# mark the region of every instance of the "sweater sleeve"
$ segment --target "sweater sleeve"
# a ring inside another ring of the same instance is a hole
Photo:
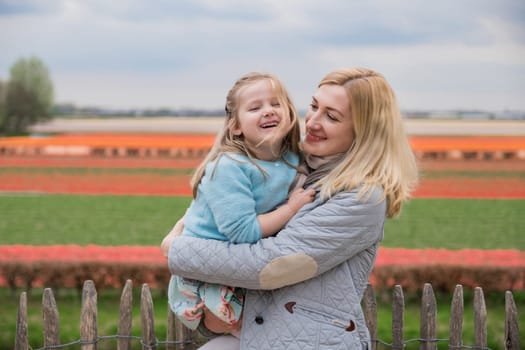
[[[170,270],[175,274],[190,278],[252,289],[273,289],[300,282],[325,272],[375,244],[382,239],[386,208],[386,202],[381,197],[381,189],[375,189],[370,196],[366,195],[358,199],[357,190],[338,194],[322,204],[317,201],[304,207],[277,236],[266,238],[252,244],[238,244],[185,237],[178,237],[173,240],[168,258]]]
[[[219,165],[214,170],[213,175],[203,178],[198,195],[201,195],[207,203],[212,213],[214,221],[219,231],[228,238],[230,242],[237,243],[253,243],[260,239],[262,235],[255,208],[256,204],[253,195],[252,182],[250,178],[250,174],[243,165],[244,164],[225,157],[221,157]]]

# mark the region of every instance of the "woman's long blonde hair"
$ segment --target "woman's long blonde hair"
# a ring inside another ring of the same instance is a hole
[[[300,139],[300,129],[297,112],[287,91],[281,81],[275,76],[271,74],[253,72],[245,75],[238,79],[227,94],[225,108],[226,116],[223,129],[219,133],[210,151],[205,158],[197,168],[190,182],[193,193],[193,198],[196,198],[198,186],[204,174],[207,164],[226,153],[233,153],[242,154],[248,157],[259,169],[264,175],[264,172],[254,160],[254,152],[245,144],[243,135],[237,136],[232,133],[240,125],[238,112],[239,102],[239,93],[245,87],[263,80],[269,81],[276,95],[281,106],[282,114],[282,118],[290,118],[290,123],[286,135],[281,144],[281,148],[276,156],[276,159],[282,158],[288,152],[300,153],[299,143]],[[282,123],[279,127],[284,127]]]
[[[415,158],[404,130],[402,118],[393,90],[382,75],[369,69],[362,68],[339,69],[330,73],[321,80],[319,87],[326,85],[339,85],[345,88],[350,100],[350,111],[353,123],[355,137],[353,146],[349,149],[341,162],[326,176],[317,183],[321,193],[321,198],[328,198],[338,192],[351,190],[363,185],[360,194],[365,194],[374,186],[382,186],[384,196],[387,200],[387,214],[389,218],[397,216],[400,212],[403,202],[409,199],[410,195],[418,181],[418,172]]]

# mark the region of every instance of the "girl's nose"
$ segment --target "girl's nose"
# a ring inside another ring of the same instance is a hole
[[[275,111],[273,106],[265,106],[263,110],[263,116],[273,116],[275,113]]]
[[[263,112],[263,116],[266,117],[274,115],[274,114],[273,110],[269,109],[271,110],[266,110]]]

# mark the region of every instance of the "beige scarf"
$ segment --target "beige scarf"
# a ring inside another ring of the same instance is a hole
[[[344,153],[341,153],[331,156],[322,157],[310,155],[306,155],[305,160],[305,164],[300,165],[298,173],[295,180],[291,186],[292,190],[300,187],[307,188],[311,186],[330,172],[341,161],[344,156]]]

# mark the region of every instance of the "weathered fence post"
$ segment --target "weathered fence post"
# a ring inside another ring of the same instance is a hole
[[[466,348],[487,349],[487,312],[482,288],[478,287],[474,289],[473,311],[474,315],[474,346],[464,345],[462,339],[464,307],[463,287],[458,284],[455,288],[451,305],[448,345],[449,349],[462,349]],[[98,346],[97,305],[97,293],[93,281],[88,280],[84,282],[82,293],[82,307],[80,321],[80,340],[74,343],[80,343],[81,350],[96,350]],[[437,328],[437,310],[436,299],[431,284],[425,283],[423,287],[420,315],[420,339],[410,339],[420,341],[420,350],[434,350],[438,349]],[[43,293],[42,306],[44,349],[61,348],[59,332],[59,315],[53,292],[50,288],[46,288]],[[117,350],[130,350],[132,343],[132,305],[133,293],[131,280],[127,280],[123,289],[120,301],[120,309],[117,339]],[[168,321],[166,349],[171,350],[179,349],[194,350],[199,342],[197,332],[189,329],[178,321],[168,305]],[[153,302],[148,284],[143,284],[141,294],[142,350],[156,349],[159,343],[155,335]],[[393,291],[392,310],[392,340],[391,349],[400,350],[405,348],[404,335],[404,324],[405,302],[402,287],[396,284]],[[520,350],[520,341],[518,311],[511,291],[506,291],[505,296],[505,332],[504,349],[509,350]],[[380,342],[378,335],[377,312],[377,303],[372,286],[368,284],[363,296],[362,304],[366,323],[372,339],[371,350],[377,350]],[[29,350],[28,341],[27,293],[23,292],[20,296],[16,327],[15,350]]]
[[[185,350],[193,350],[197,348],[195,342],[197,335],[197,331],[191,330],[183,325],[184,324],[175,318],[175,329],[176,339],[181,342],[182,346],[180,349]]]
[[[152,349],[156,349],[156,345],[157,345],[154,326],[154,319],[153,304],[151,295],[150,290],[147,284],[143,284],[141,294],[141,310],[142,334],[143,350]]]
[[[92,280],[88,280],[84,282],[82,293],[82,306],[80,322],[80,332],[81,350],[96,350],[97,348],[98,333],[97,326],[97,293],[94,284]]]
[[[424,340],[420,345],[420,350],[437,350],[436,321],[437,309],[436,304],[436,300],[433,291],[432,287],[429,283],[425,283],[423,288],[421,309],[420,312],[421,313],[420,320],[420,338]]]
[[[513,298],[512,292],[506,290],[505,297],[505,350],[517,350],[521,349],[520,346],[519,332],[518,319],[518,315],[516,305]]]
[[[168,304],[168,317],[167,342],[176,342],[176,344],[172,343],[168,345],[167,350],[174,350],[178,349],[187,350],[192,350],[196,349],[196,342],[197,332],[191,330],[186,327],[178,320],[177,321],[176,317]]]
[[[20,296],[18,312],[17,316],[16,333],[15,343],[14,350],[28,350],[28,336],[27,313],[27,296],[26,292],[22,292]]]
[[[474,291],[474,328],[475,346],[482,348],[487,348],[487,335],[486,322],[487,314],[483,291],[481,287],[476,287]]]
[[[464,303],[463,290],[461,285],[456,285],[455,290],[453,296],[451,307],[450,322],[450,329],[449,346],[455,349],[461,349],[462,343],[463,316],[464,312]]]
[[[45,288],[44,290],[42,306],[43,323],[44,339],[44,347],[51,347],[56,345],[60,345],[59,326],[59,315],[54,296],[51,288]]]
[[[404,328],[404,307],[405,309],[403,291],[401,285],[395,285],[393,293],[392,312],[392,349],[404,349],[403,341],[404,342],[403,332]]]
[[[371,345],[373,350],[377,350],[378,344],[377,313],[377,304],[373,289],[371,284],[367,284],[363,297],[364,310],[364,314],[366,322],[372,341]]]
[[[118,333],[117,350],[131,350],[131,343],[132,317],[132,281],[128,279],[126,282],[121,295],[120,302],[120,307],[119,309],[120,313],[118,329]]]
[[[175,316],[172,311],[168,303],[167,308],[167,330],[166,339],[168,343],[166,347],[167,350],[176,350],[177,348],[176,344],[171,343],[169,342],[174,342],[178,339],[176,338],[175,325]]]

